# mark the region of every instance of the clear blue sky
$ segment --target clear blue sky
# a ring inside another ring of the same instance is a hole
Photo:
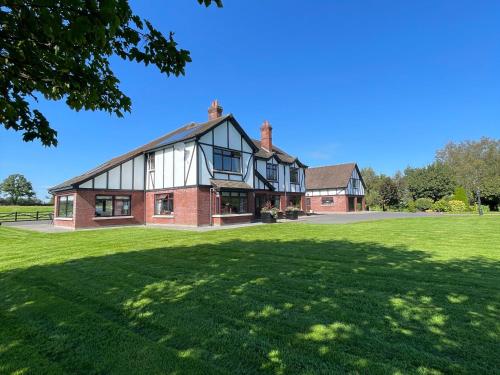
[[[432,161],[435,151],[448,142],[475,139],[481,136],[500,138],[500,1],[494,1],[302,1],[226,0],[224,9],[204,8],[194,0],[146,1],[132,1],[133,9],[166,33],[173,30],[180,45],[192,52],[193,63],[189,64],[186,76],[181,78],[165,78],[155,68],[113,59],[113,66],[121,82],[121,88],[133,99],[133,112],[121,120],[101,112],[71,112],[63,102],[42,102],[38,105],[58,132],[60,145],[56,148],[44,148],[38,142],[24,144],[19,134],[0,128],[0,179],[12,173],[22,173],[33,182],[39,197],[44,198],[47,188],[129,150],[188,122],[205,120],[210,101],[218,97],[226,113],[232,112],[251,136],[258,137],[261,122],[267,118],[274,126],[274,143],[311,166],[356,161],[362,167],[371,166],[377,171],[390,174],[409,165],[420,166]]]

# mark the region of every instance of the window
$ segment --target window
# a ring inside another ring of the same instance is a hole
[[[292,196],[289,200],[289,204],[287,205],[295,207],[300,209],[301,207],[301,197],[299,196]]]
[[[64,196],[59,196],[58,199],[58,207],[57,216],[60,217],[64,217],[69,218],[73,217],[73,204],[74,196],[72,195],[68,195]]]
[[[277,167],[279,167],[275,164],[267,163],[266,166],[266,178],[271,181],[277,181]]]
[[[357,189],[359,186],[359,179],[351,178],[351,184],[353,189]]]
[[[214,148],[214,154],[213,161],[215,170],[224,171],[228,172],[241,173],[241,153],[237,151],[228,150],[224,150],[219,148]]]
[[[122,216],[129,216],[131,213],[131,200],[130,196],[105,196],[100,195],[96,196],[95,211],[95,216],[99,217]]]
[[[173,213],[174,209],[173,193],[170,193],[166,194],[159,194],[155,195],[155,215],[168,215]]]
[[[298,168],[290,167],[290,182],[293,183],[298,183]]]
[[[322,197],[321,198],[321,205],[328,206],[328,205],[332,205],[334,204],[334,200],[332,196],[324,196]]]
[[[272,196],[270,197],[270,201],[274,208],[280,209],[280,196],[278,195],[274,196]]]
[[[243,192],[221,192],[221,214],[238,214],[247,212],[247,193]]]
[[[148,170],[150,171],[154,171],[155,169],[155,155],[154,153],[150,153],[149,155],[148,153],[147,162]]]

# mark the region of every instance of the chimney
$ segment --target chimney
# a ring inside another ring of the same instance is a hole
[[[212,102],[208,110],[208,117],[209,121],[212,120],[216,119],[222,116],[223,109],[219,104],[217,99],[213,101]]]
[[[261,146],[265,149],[270,152],[272,152],[272,127],[269,122],[265,120],[262,125],[260,129],[261,129]]]

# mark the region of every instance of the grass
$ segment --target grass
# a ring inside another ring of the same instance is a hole
[[[44,212],[53,212],[54,208],[53,206],[26,206],[10,205],[6,206],[0,205],[0,213],[22,212],[37,212],[35,211]]]
[[[500,216],[472,217],[465,216],[390,220],[343,225],[281,224],[211,232],[194,232],[136,228],[42,234],[0,227],[0,373],[35,374],[61,374],[270,373],[274,374],[297,373],[429,374],[452,373],[493,374],[500,368]]]

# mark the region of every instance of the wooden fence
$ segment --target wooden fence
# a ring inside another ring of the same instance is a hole
[[[0,223],[5,222],[31,221],[49,220],[53,220],[53,212],[43,212],[37,211],[35,212],[18,212],[0,213]]]

